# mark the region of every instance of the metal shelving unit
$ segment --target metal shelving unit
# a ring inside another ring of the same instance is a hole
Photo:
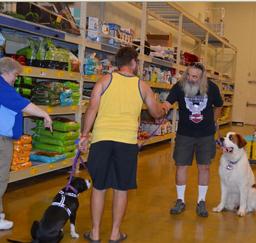
[[[174,68],[178,73],[183,71],[187,68],[179,63],[183,37],[188,36],[203,46],[204,50],[204,62],[207,66],[208,62],[207,58],[208,48],[212,48],[216,49],[216,59],[220,53],[223,58],[225,48],[231,49],[234,53],[236,61],[237,50],[235,46],[225,39],[219,36],[180,7],[177,3],[171,2],[152,2],[134,3],[128,3],[132,5],[137,9],[141,9],[141,40],[140,53],[144,53],[144,42],[146,34],[147,17],[150,16],[159,21],[168,25],[177,31],[177,59],[175,63],[141,54],[139,55],[140,65],[142,69],[145,62],[155,64],[167,68]],[[40,25],[26,21],[12,18],[12,17],[0,14],[0,26],[35,35],[47,37],[78,45],[80,65],[80,69],[82,72],[86,48],[90,48],[96,50],[114,54],[117,52],[117,48],[106,45],[102,43],[93,42],[86,39],[86,32],[83,26],[86,26],[87,8],[87,2],[81,2],[81,6],[80,27],[81,35],[77,36],[66,33],[62,31]],[[83,82],[88,82],[95,83],[102,75],[86,76],[79,73],[25,66],[21,75],[42,78],[53,79],[72,80],[80,83],[80,92],[82,97]],[[71,166],[72,159],[49,164],[40,164],[24,170],[16,172],[11,172],[10,182],[49,172],[55,170]],[[63,107],[53,107],[43,106],[42,108],[52,115],[69,114],[75,114],[76,120],[80,122],[82,115],[85,111],[88,104],[88,100],[84,101],[80,100],[79,106]],[[161,136],[156,136],[146,141],[145,145],[167,140],[171,139],[175,137],[175,130],[177,106],[175,104],[173,107],[172,133]],[[213,71],[207,75],[211,78],[220,79],[224,82],[230,81],[234,82],[235,67],[231,78],[224,74],[224,70],[222,70],[223,75],[215,75]],[[150,86],[154,88],[169,90],[172,86],[171,84],[157,82],[155,83],[149,82]],[[224,105],[232,105],[229,102]],[[142,109],[146,109],[145,104]],[[224,121],[226,123],[232,121]]]
[[[175,138],[175,133],[170,133],[168,134],[156,136],[154,136],[148,139],[144,140],[139,140],[139,144],[143,144],[143,146],[145,145],[149,145],[161,142],[172,139],[173,138]]]
[[[36,163],[31,167],[22,170],[16,171],[11,171],[9,181],[9,183],[25,179],[35,176],[43,174],[72,166],[73,160],[74,159],[68,159],[64,160],[52,163]]]
[[[71,72],[60,70],[58,70],[43,68],[28,66],[23,66],[23,70],[21,74],[21,76],[25,76],[41,78],[54,79],[69,80],[76,81],[80,81],[81,79],[81,74],[77,72]]]

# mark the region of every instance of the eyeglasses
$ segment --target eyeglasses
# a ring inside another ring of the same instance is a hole
[[[193,62],[195,63],[192,63],[191,62],[190,67],[193,67],[199,69],[203,72],[205,71],[205,68],[203,64],[199,62]]]

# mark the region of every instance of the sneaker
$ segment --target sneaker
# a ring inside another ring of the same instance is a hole
[[[12,228],[13,226],[13,222],[5,219],[5,215],[4,213],[0,213],[0,230],[8,230]]]
[[[202,200],[197,204],[196,211],[197,215],[201,217],[208,217],[208,210],[207,212],[205,201],[202,201]]]
[[[174,207],[170,209],[170,214],[178,214],[182,213],[185,209],[185,204],[181,199],[177,199],[177,200]]]

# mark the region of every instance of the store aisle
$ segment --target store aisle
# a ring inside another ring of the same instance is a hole
[[[124,242],[131,243],[160,243],[179,242],[183,243],[192,242],[223,242],[227,243],[242,242],[255,242],[256,232],[256,214],[250,214],[243,218],[240,218],[233,213],[227,212],[216,214],[210,211],[219,202],[220,194],[220,189],[218,171],[219,151],[213,164],[211,172],[211,180],[208,193],[207,204],[210,214],[208,218],[200,218],[196,216],[195,209],[197,197],[197,173],[195,164],[189,171],[189,179],[186,194],[186,211],[181,215],[175,216],[169,215],[169,209],[176,199],[176,195],[174,179],[175,168],[173,160],[170,159],[171,153],[170,144],[166,143],[161,145],[146,148],[140,153],[138,169],[138,189],[130,192],[128,210],[123,225],[122,230],[128,234],[128,239]],[[0,232],[0,242],[6,242],[5,238],[11,235],[23,238],[28,238],[31,224],[33,220],[40,218],[44,210],[50,203],[53,197],[66,182],[67,175],[62,173],[58,173],[54,175],[48,175],[38,179],[31,179],[20,185],[19,184],[11,185],[5,198],[6,212],[9,218],[15,222],[15,226],[12,231]],[[82,233],[90,228],[89,214],[89,191],[80,195],[80,206],[77,219],[77,228],[81,238],[77,240],[72,240],[69,235],[69,223],[65,229],[65,237],[62,242],[64,243],[75,242],[87,242],[82,238]],[[109,235],[111,224],[111,208],[110,201],[111,191],[107,196],[106,208],[102,225],[102,243],[107,242]],[[233,130],[242,132],[245,135],[253,131],[251,127],[245,128],[234,127]],[[83,172],[80,175],[88,177],[87,173]],[[254,170],[256,175],[256,166]],[[225,131],[230,130],[228,127]]]

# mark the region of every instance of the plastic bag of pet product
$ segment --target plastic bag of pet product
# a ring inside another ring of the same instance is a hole
[[[28,168],[32,166],[32,163],[30,161],[20,164],[15,164],[11,165],[11,170],[13,171],[17,171]]]
[[[80,129],[80,125],[76,122],[66,118],[60,117],[58,117],[53,120],[53,129],[57,131],[67,132],[68,131],[76,131]]]
[[[67,81],[63,83],[65,89],[66,88],[71,89],[73,91],[79,91],[79,87],[80,87],[78,83],[69,81]]]
[[[75,157],[75,153],[76,155],[75,151],[76,150],[72,151],[69,152],[65,153],[64,153],[66,157],[67,158],[71,158]]]
[[[77,131],[62,132],[54,131],[52,133],[48,130],[47,130],[40,128],[33,128],[32,130],[39,135],[45,136],[53,138],[62,140],[62,141],[66,140],[77,139],[79,136],[79,132]]]
[[[70,89],[65,89],[60,95],[60,105],[63,106],[71,106],[73,104],[73,100],[71,96],[72,94],[72,90]]]
[[[62,141],[58,139],[52,138],[54,137],[40,136],[34,136],[33,139],[33,141],[42,143],[55,145],[62,146],[73,145],[75,142],[74,138],[73,140],[66,140]]]
[[[54,131],[68,132],[69,131],[75,131],[79,130],[80,126],[77,122],[74,121],[67,118],[61,117],[57,117],[53,119],[53,121],[52,126]],[[41,120],[36,120],[36,124],[37,128],[43,128],[43,121]]]
[[[35,142],[33,142],[33,148],[36,149],[46,151],[62,153],[68,152],[76,149],[75,145],[61,146],[46,144]]]
[[[28,144],[32,142],[32,137],[29,135],[22,135],[20,139],[20,141],[24,144]]]
[[[39,151],[30,155],[30,160],[33,161],[37,161],[47,163],[51,163],[56,162],[62,160],[63,160],[67,157],[66,156],[65,154],[61,154],[54,152],[49,152]]]

